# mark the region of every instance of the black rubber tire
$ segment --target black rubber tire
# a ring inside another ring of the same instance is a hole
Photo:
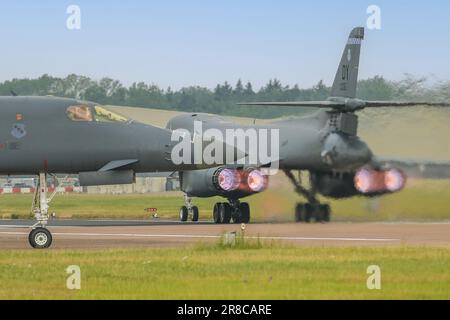
[[[331,216],[331,209],[330,205],[326,204],[325,205],[321,205],[322,219],[321,223],[322,222],[326,223],[330,222]]]
[[[194,222],[198,222],[199,218],[199,210],[197,206],[193,206],[192,209],[192,221]]]
[[[221,205],[220,203],[216,203],[214,206],[213,211],[213,220],[215,224],[219,224],[221,223],[220,214],[220,209]]]
[[[36,249],[46,249],[50,247],[52,243],[52,236],[50,232],[50,231],[45,228],[40,227],[35,229],[34,229],[30,232],[29,237],[29,242],[32,247]]]
[[[304,205],[304,222],[309,223],[311,223],[311,221],[314,215],[314,206],[308,203]]]
[[[186,206],[182,206],[180,209],[179,218],[180,216],[180,221],[183,222],[187,222],[188,218],[188,208]]]
[[[236,224],[240,224],[241,222],[241,218],[239,210],[235,210],[232,215],[232,223]]]
[[[298,223],[304,222],[305,220],[305,205],[301,203],[298,203],[295,210],[295,221]]]
[[[244,202],[239,205],[240,221],[240,223],[244,223],[246,224],[250,223],[251,217],[249,204]]]
[[[222,203],[220,206],[220,222],[223,224],[228,224],[231,222],[232,210],[231,206],[227,203]]]

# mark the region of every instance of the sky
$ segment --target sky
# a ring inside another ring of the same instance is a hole
[[[417,1],[353,0],[340,1],[258,0],[229,0],[225,1],[203,0],[120,1],[112,0],[33,1],[15,0],[1,0],[0,5],[0,36],[1,42],[0,81],[26,77],[33,78],[45,74],[62,77],[74,73],[88,76],[94,79],[109,77],[120,80],[125,84],[142,81],[176,89],[193,85],[212,87],[227,80],[233,84],[239,79],[250,81],[258,88],[274,77],[289,85],[298,84],[302,87],[309,87],[322,80],[331,85],[346,40],[351,29],[356,26],[366,26],[368,5],[377,5],[381,11],[381,30],[366,30],[366,39],[363,45],[359,78],[368,78],[379,74],[390,80],[400,80],[407,73],[417,76],[425,76],[434,81],[450,81],[450,1],[444,0]],[[69,16],[66,11],[69,5],[78,5],[81,11],[81,30],[69,30],[65,24]]]

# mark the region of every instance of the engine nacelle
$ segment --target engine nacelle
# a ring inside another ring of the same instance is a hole
[[[267,187],[268,179],[259,169],[247,169],[241,170],[230,168],[222,167],[203,170],[181,172],[180,177],[181,189],[189,195],[197,197],[202,197],[223,196],[229,198],[240,198],[264,191]]]
[[[351,197],[359,195],[368,197],[372,197],[401,191],[405,187],[407,179],[406,175],[399,169],[380,170],[362,169],[355,173],[342,173],[338,174],[328,173],[313,173],[311,179],[317,191],[324,196],[338,199]]]

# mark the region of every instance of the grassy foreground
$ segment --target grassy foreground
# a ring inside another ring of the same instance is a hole
[[[299,248],[270,245],[259,247],[255,246],[233,249],[211,245],[192,247],[185,249],[155,249],[92,251],[0,251],[0,299],[450,299],[450,248],[414,248],[400,247],[378,248]],[[81,269],[81,290],[67,290],[66,285],[67,276],[65,269],[70,265],[78,265]],[[381,290],[368,290],[366,284],[369,276],[366,272],[369,265],[378,265],[381,269]]]
[[[441,221],[450,220],[450,181],[429,181],[411,180],[406,189],[397,194],[385,196],[377,199],[355,198],[338,201],[331,201],[334,221]],[[114,218],[137,219],[149,219],[151,215],[144,210],[147,208],[157,208],[161,218],[168,219],[177,219],[179,210],[184,203],[182,194],[178,192],[156,194],[114,195],[72,194],[57,195],[51,205],[51,212],[56,212],[59,218],[92,218],[109,219]],[[295,204],[301,200],[292,190],[291,186],[281,177],[275,177],[268,191],[245,199],[251,203],[253,221],[292,221]],[[28,218],[32,195],[0,195],[0,218]],[[211,198],[209,199],[194,199],[194,203],[200,208],[200,214],[202,219],[211,219],[211,212],[215,202],[224,202],[223,198]]]

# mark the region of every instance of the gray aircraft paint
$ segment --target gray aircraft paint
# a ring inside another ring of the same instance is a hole
[[[113,170],[131,170],[137,173],[143,172],[174,171],[182,169],[190,170],[206,167],[187,164],[176,166],[171,162],[171,151],[174,144],[171,140],[172,132],[166,129],[146,125],[135,121],[123,122],[92,122],[73,121],[67,116],[66,111],[68,107],[76,105],[85,105],[93,108],[97,104],[70,99],[50,97],[0,97],[0,174],[7,175],[34,175],[40,172],[74,174],[82,172],[94,172],[102,169]],[[236,152],[237,156],[243,153]]]

